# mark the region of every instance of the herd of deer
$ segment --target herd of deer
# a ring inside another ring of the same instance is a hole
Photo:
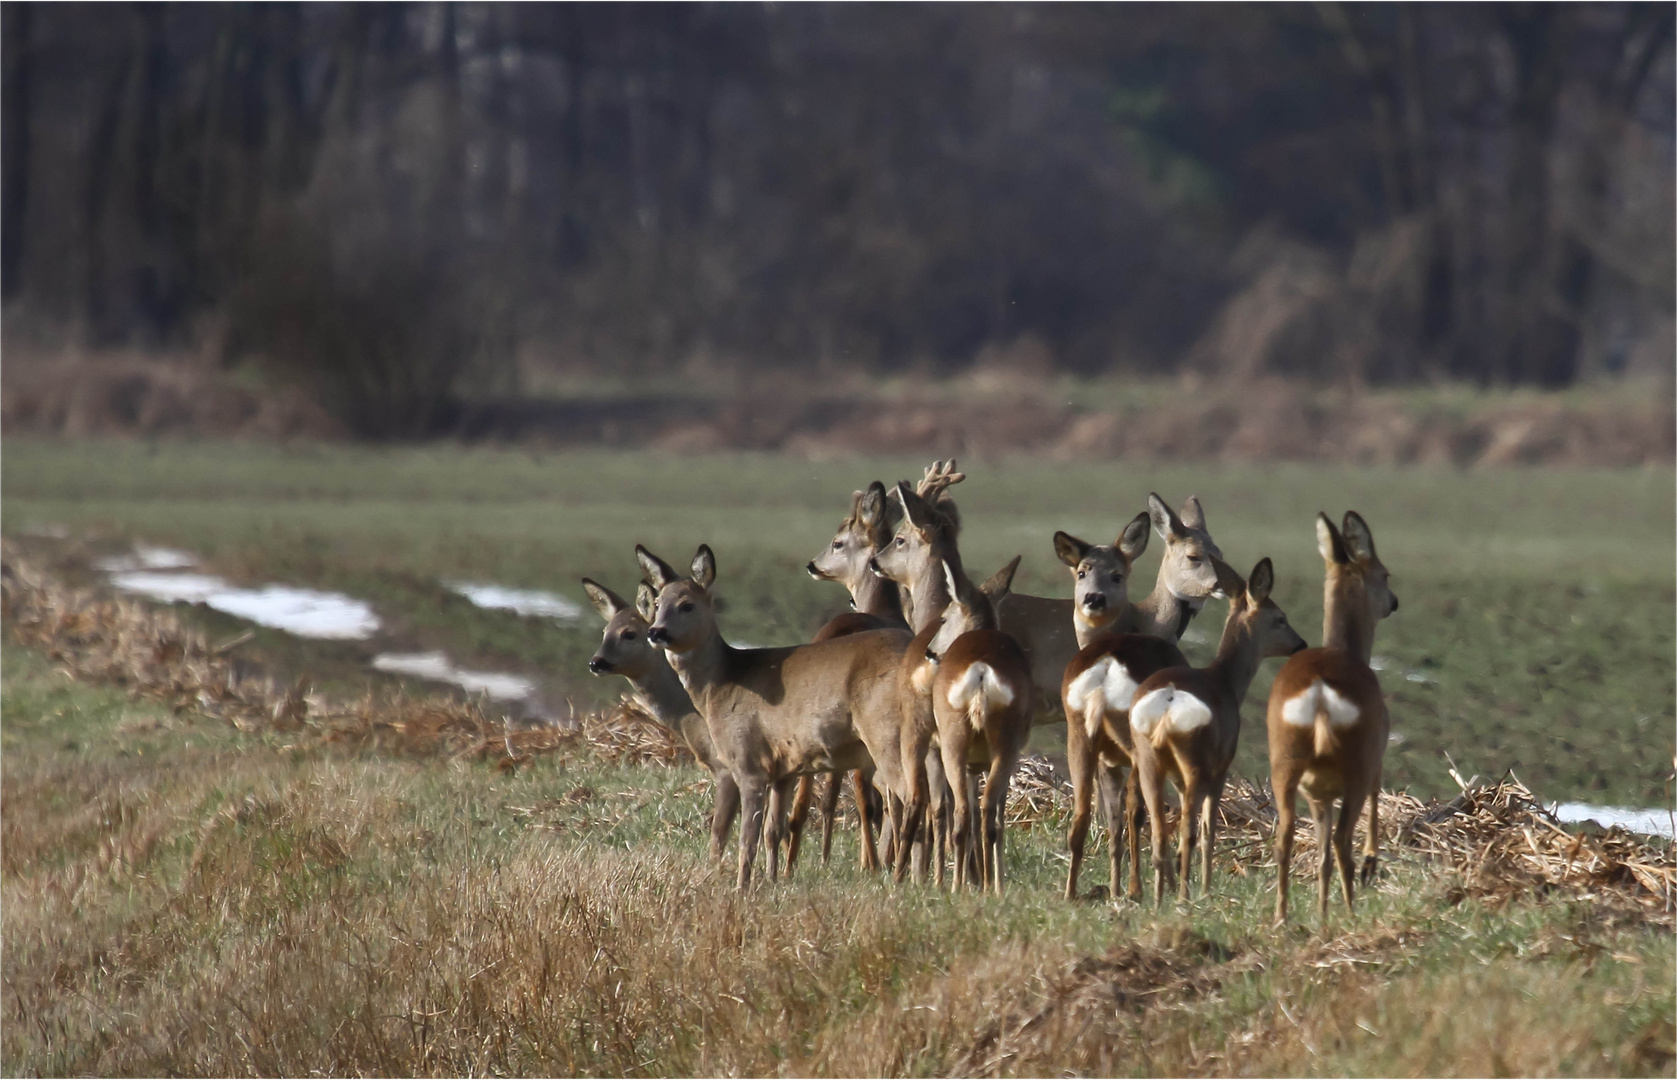
[[[965,476],[941,460],[918,483],[860,490],[832,542],[806,568],[813,577],[846,585],[854,610],[831,620],[808,645],[738,649],[724,641],[715,619],[715,556],[701,545],[686,577],[641,546],[635,550],[643,576],[633,605],[591,579],[582,584],[608,625],[589,670],[628,677],[645,708],[680,734],[716,780],[710,851],[718,859],[742,809],[737,885],[747,888],[760,841],[774,880],[783,839],[791,874],[817,774],[831,774],[823,807],[822,861],[827,861],[842,773],[854,781],[864,867],[943,882],[951,859],[955,886],[1003,887],[1003,824],[1008,785],[1033,725],[1064,722],[1073,801],[1065,898],[1074,899],[1097,790],[1110,837],[1110,895],[1118,896],[1125,837],[1129,856],[1128,897],[1141,897],[1140,832],[1149,823],[1155,897],[1162,899],[1173,878],[1186,899],[1195,846],[1202,852],[1201,889],[1209,887],[1218,805],[1237,746],[1242,701],[1262,659],[1289,657],[1272,686],[1267,721],[1272,783],[1277,809],[1278,921],[1285,921],[1296,794],[1303,792],[1321,838],[1319,911],[1326,919],[1333,863],[1337,858],[1347,908],[1353,904],[1352,831],[1366,800],[1369,816],[1361,878],[1366,886],[1376,867],[1378,788],[1390,721],[1370,661],[1375,625],[1399,606],[1366,524],[1352,511],[1338,527],[1320,514],[1315,527],[1326,570],[1323,647],[1309,649],[1271,598],[1273,569],[1267,557],[1245,578],[1224,561],[1193,496],[1177,514],[1156,493],[1110,546],[1055,533],[1054,551],[1075,577],[1072,600],[1016,595],[1009,590],[1019,557],[976,586],[965,572],[957,546],[961,518],[947,490]],[[1206,599],[1226,598],[1230,608],[1214,661],[1191,668],[1176,644]],[[1150,525],[1166,546],[1156,585],[1145,600],[1129,601],[1129,572],[1148,544]],[[1164,857],[1164,790],[1167,778],[1181,799],[1177,868]]]

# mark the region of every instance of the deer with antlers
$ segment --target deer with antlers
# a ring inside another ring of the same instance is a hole
[[[1376,625],[1399,609],[1388,572],[1376,552],[1371,530],[1356,512],[1347,511],[1338,530],[1324,513],[1316,521],[1318,548],[1326,564],[1324,587],[1324,645],[1294,654],[1272,684],[1267,715],[1272,789],[1278,814],[1275,847],[1278,870],[1277,924],[1286,922],[1296,795],[1302,791],[1310,808],[1319,847],[1319,917],[1327,922],[1333,862],[1337,859],[1347,911],[1355,909],[1351,836],[1365,798],[1370,805],[1361,876],[1365,886],[1374,878],[1378,848],[1378,795],[1390,721],[1377,676],[1370,666]],[[1340,816],[1330,830],[1334,800],[1341,801]]]
[[[652,588],[643,581],[638,587],[633,607],[618,594],[589,578],[582,578],[583,589],[598,613],[607,621],[599,647],[587,665],[593,675],[622,675],[632,684],[635,703],[664,726],[680,733],[698,761],[712,773],[715,787],[710,850],[713,859],[721,858],[740,803],[739,788],[713,747],[707,727],[665,656],[648,638],[655,600]]]
[[[1286,615],[1272,600],[1273,568],[1270,559],[1264,557],[1246,580],[1220,559],[1213,559],[1222,592],[1229,600],[1229,611],[1215,659],[1205,668],[1173,667],[1156,672],[1140,683],[1129,711],[1135,769],[1150,821],[1156,900],[1163,900],[1167,865],[1163,857],[1162,782],[1167,778],[1178,791],[1182,808],[1178,836],[1180,870],[1179,897],[1187,900],[1193,851],[1197,842],[1202,852],[1201,891],[1210,891],[1216,820],[1222,794],[1237,747],[1241,724],[1240,707],[1263,659],[1291,655],[1306,648],[1306,642],[1288,623]]]

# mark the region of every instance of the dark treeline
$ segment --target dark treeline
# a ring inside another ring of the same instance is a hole
[[[1673,283],[1673,9],[1671,5],[560,5],[398,4],[4,5],[2,289],[24,324],[70,326],[90,345],[175,345],[214,331],[230,353],[250,351],[311,366],[343,404],[404,402],[385,427],[424,428],[432,403],[470,364],[521,343],[562,365],[646,372],[688,363],[816,371],[962,368],[992,350],[1079,372],[1207,371],[1556,385],[1670,359]]]

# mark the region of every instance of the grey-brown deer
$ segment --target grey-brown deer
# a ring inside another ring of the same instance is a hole
[[[799,776],[860,768],[875,775],[886,791],[907,790],[900,748],[896,679],[910,634],[897,630],[872,630],[813,644],[759,649],[738,649],[724,642],[718,629],[711,590],[716,574],[715,556],[702,544],[691,563],[691,576],[684,577],[639,545],[636,557],[657,591],[656,616],[648,636],[662,648],[706,724],[714,747],[740,787],[742,815],[738,887],[747,888],[759,841],[768,843],[771,881],[777,876],[775,853],[791,788]],[[870,832],[862,830],[863,844],[872,843]]]
[[[1138,686],[1128,716],[1134,739],[1135,769],[1150,821],[1156,899],[1163,899],[1168,867],[1163,855],[1163,782],[1168,779],[1180,794],[1181,818],[1178,828],[1180,898],[1188,899],[1192,856],[1197,843],[1202,853],[1201,891],[1210,891],[1216,821],[1225,784],[1238,745],[1241,705],[1263,659],[1288,656],[1307,648],[1304,640],[1289,624],[1285,614],[1270,597],[1274,581],[1272,561],[1264,557],[1246,580],[1221,560],[1213,560],[1230,608],[1215,659],[1205,668],[1174,667],[1155,672]]]
[[[1153,672],[1187,663],[1176,643],[1195,612],[1219,587],[1213,560],[1221,555],[1205,528],[1204,514],[1196,497],[1184,504],[1192,524],[1177,515],[1157,494],[1149,494],[1149,510],[1133,519],[1112,545],[1091,545],[1062,532],[1055,535],[1055,553],[1074,575],[1072,622],[1080,650],[1065,667],[1058,692],[1067,724],[1067,761],[1073,785],[1073,811],[1067,838],[1070,858],[1064,896],[1075,900],[1097,784],[1109,837],[1109,896],[1118,896],[1122,855],[1127,849],[1130,865],[1127,895],[1138,899],[1141,889],[1140,856],[1142,800],[1134,771],[1132,740],[1127,719],[1135,688]],[[1146,550],[1150,523],[1167,545],[1152,594],[1136,605],[1128,602],[1128,587],[1133,562]]]
[[[634,689],[635,701],[657,721],[681,735],[698,761],[712,774],[715,788],[711,827],[711,858],[721,858],[739,805],[739,791],[732,776],[715,751],[706,725],[663,653],[648,638],[654,602],[652,588],[642,581],[637,588],[637,603],[631,607],[619,594],[588,578],[582,578],[583,588],[598,613],[606,620],[601,643],[587,666],[594,675],[623,675]]]
[[[1303,792],[1314,820],[1319,850],[1319,917],[1326,923],[1333,862],[1338,861],[1347,911],[1355,909],[1351,853],[1353,829],[1365,798],[1370,803],[1361,880],[1368,885],[1376,870],[1378,846],[1378,797],[1390,723],[1379,682],[1370,665],[1376,625],[1399,609],[1388,572],[1377,555],[1371,531],[1358,513],[1347,511],[1338,530],[1324,513],[1316,521],[1318,548],[1326,564],[1324,588],[1324,645],[1295,654],[1277,675],[1269,698],[1267,716],[1272,788],[1278,815],[1275,848],[1278,869],[1277,924],[1287,919],[1290,868],[1297,794]],[[1338,822],[1331,822],[1334,800],[1341,801]]]

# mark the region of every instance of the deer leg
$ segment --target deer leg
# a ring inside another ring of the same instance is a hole
[[[986,856],[984,869],[986,885],[999,897],[1004,891],[1003,848],[1006,803],[1012,775],[1017,761],[1017,754],[1004,753],[992,760],[984,791],[982,815],[986,829],[985,852]]]
[[[1210,891],[1214,848],[1221,795],[1224,785],[1220,782],[1212,785],[1206,795],[1201,825],[1201,897],[1209,895]]]
[[[1295,826],[1295,778],[1278,770],[1272,776],[1272,791],[1277,812],[1275,839],[1275,854],[1278,876],[1277,896],[1275,922],[1277,926],[1285,924],[1287,916],[1290,868]]]
[[[1077,900],[1077,884],[1090,822],[1095,783],[1094,771],[1096,767],[1093,749],[1079,724],[1080,718],[1074,718],[1068,726],[1067,761],[1073,787],[1073,805],[1068,837],[1070,861],[1064,896],[1067,901]]]
[[[908,794],[901,827],[898,832],[898,848],[894,871],[894,881],[901,882],[908,875],[913,857],[913,850],[920,838],[927,802],[928,777],[925,762],[929,742],[906,737],[901,749],[905,784]],[[921,870],[924,870],[925,844],[921,840]],[[916,881],[924,881],[924,873],[916,873]]]
[[[980,799],[979,780],[978,776],[968,771],[965,775],[968,793],[968,805],[974,817],[972,822],[974,842],[968,849],[968,882],[983,882],[982,859],[978,838],[982,837],[982,822],[979,818]]]
[[[778,881],[778,859],[780,843],[785,836],[786,824],[786,808],[796,782],[794,777],[772,783],[769,789],[766,814],[763,828],[770,883]]]
[[[950,788],[953,830],[952,851],[954,866],[954,888],[958,890],[970,884],[977,884],[970,873],[969,850],[973,842],[972,811],[966,778],[967,742],[963,732],[956,731],[941,738],[941,754],[946,775],[951,778]]]
[[[870,795],[873,789],[869,779],[861,769],[852,772],[854,798],[856,805],[859,831],[860,860],[863,871],[876,872],[880,869],[880,856],[875,844],[874,828],[878,815]]]
[[[786,828],[787,842],[786,871],[789,880],[792,876],[795,863],[801,847],[801,841],[809,810],[813,800],[813,776],[806,775],[798,778],[791,804],[790,818]]]
[[[1125,806],[1124,810],[1127,854],[1129,865],[1129,881],[1127,894],[1130,899],[1139,902],[1142,896],[1141,847],[1142,828],[1146,818],[1138,771],[1132,765],[1128,770],[1125,786]]]
[[[1100,788],[1100,802],[1109,841],[1109,868],[1108,897],[1115,901],[1119,894],[1125,818],[1128,809],[1125,799],[1126,792],[1120,778],[1121,767],[1111,765],[1107,760],[1098,760],[1096,774]]]
[[[834,825],[839,799],[842,789],[843,774],[839,772],[830,773],[825,788],[821,807],[822,817],[822,833],[821,862],[824,867],[829,864]]]
[[[713,861],[721,860],[724,855],[728,837],[740,808],[740,789],[732,774],[723,768],[714,773],[714,799],[711,823],[711,837],[710,852]]]
[[[1333,837],[1335,853],[1339,868],[1345,903],[1348,914],[1354,911],[1354,898],[1356,866],[1352,856],[1354,828],[1362,810],[1363,793],[1348,786],[1344,795],[1340,815]]]
[[[1155,905],[1161,905],[1170,874],[1169,863],[1164,854],[1164,825],[1162,799],[1162,779],[1158,774],[1158,763],[1153,753],[1138,740],[1133,767],[1139,775],[1138,783],[1150,822],[1150,850],[1154,881]]]
[[[1180,877],[1177,883],[1178,900],[1186,902],[1190,899],[1191,885],[1192,859],[1198,838],[1198,814],[1205,797],[1204,787],[1198,771],[1191,768],[1185,768],[1180,797],[1181,812],[1178,824],[1178,868]]]
[[[737,886],[740,891],[746,890],[749,886],[753,861],[756,855],[763,823],[763,815],[766,792],[763,780],[755,777],[743,779],[740,786],[741,806],[741,826]]]
[[[1361,884],[1365,890],[1370,887],[1377,873],[1379,833],[1379,799],[1381,791],[1380,775],[1376,774],[1371,791],[1368,794],[1368,812],[1367,831],[1363,850],[1364,854],[1361,870]]]
[[[1329,798],[1321,800],[1309,799],[1319,850],[1318,881],[1319,885],[1318,914],[1323,928],[1327,924],[1332,871],[1334,856],[1334,844],[1332,826],[1332,814],[1333,800]]]

